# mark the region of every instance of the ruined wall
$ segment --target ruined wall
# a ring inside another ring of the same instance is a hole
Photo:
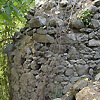
[[[26,25],[25,28],[21,29],[20,32],[16,32],[14,38],[14,42],[7,48],[6,49],[8,56],[9,60],[10,74],[11,96],[10,100],[52,100],[53,98],[60,97],[65,94],[68,90],[68,89],[72,87],[75,82],[83,78],[95,79],[94,78],[95,75],[100,69],[100,21],[99,23],[100,15],[100,2],[96,4],[90,9],[95,12],[93,12],[92,22],[92,26],[90,27],[85,27],[81,22],[76,20],[72,22],[72,26],[79,29],[73,29],[69,27],[69,22],[70,16],[72,12],[71,9],[73,6],[73,2],[70,3],[70,1],[60,2],[60,6],[58,8],[58,3],[55,1],[51,1],[53,2],[48,2],[43,5],[36,7],[30,11],[29,15],[27,16],[27,20],[28,20]],[[73,13],[75,13],[76,9],[75,11],[73,9]],[[76,5],[75,8],[78,9]]]

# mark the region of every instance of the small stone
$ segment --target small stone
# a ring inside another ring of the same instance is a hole
[[[74,100],[74,95],[72,91],[71,92],[71,88],[68,92],[67,91],[63,97],[62,95],[62,100]]]
[[[31,65],[32,70],[35,70],[37,65],[35,61],[33,61],[32,60]]]
[[[63,7],[67,6],[68,2],[67,0],[63,0],[60,2],[60,6]]]
[[[25,30],[25,28],[21,28],[20,31],[22,34]]]
[[[76,82],[81,78],[79,77],[73,77],[72,76],[71,81],[72,84]]]
[[[82,75],[81,78],[86,80],[90,80],[91,78],[91,76],[89,75]]]
[[[94,46],[92,47],[99,46],[100,46],[100,40],[91,39],[90,41],[89,39],[89,46]]]
[[[35,43],[33,47],[35,50],[39,50],[41,48],[41,44],[39,43]]]
[[[79,54],[75,47],[72,46],[69,50],[68,54],[70,55],[70,59],[72,60],[73,59],[78,59],[79,58]]]
[[[69,83],[67,82],[61,82],[62,85],[65,86]]]
[[[67,36],[71,39],[75,41],[76,39],[76,34],[72,33],[73,34],[67,34]]]
[[[89,69],[89,73],[92,77],[94,73],[92,72],[95,71],[91,68]]]
[[[100,7],[98,7],[98,11],[100,14]]]
[[[74,76],[77,77],[78,77],[78,76],[77,72],[74,72]]]
[[[80,32],[84,32],[89,33],[93,31],[93,29],[89,28],[82,28],[81,27]]]
[[[54,18],[50,19],[49,24],[49,26],[54,27],[56,27],[56,23],[57,25],[56,20],[57,19],[52,19]]]
[[[47,61],[43,58],[38,59],[38,63],[37,61],[38,64],[43,64]]]
[[[47,58],[51,57],[53,53],[50,51],[46,51],[44,56]]]
[[[52,30],[48,30],[48,34],[53,35],[54,33],[55,35],[57,31],[55,30],[57,29],[50,29]]]
[[[48,72],[48,66],[44,65],[42,65],[40,69],[40,70],[44,72]]]
[[[55,98],[57,99],[52,99],[55,100],[63,100],[60,98]]]
[[[98,7],[100,6],[100,0],[96,0],[94,4],[97,8]]]
[[[99,9],[95,6],[93,6],[90,8],[90,12],[93,14],[97,12],[98,10]]]
[[[98,13],[94,15],[93,18],[96,19],[100,19],[100,14]]]
[[[25,16],[28,21],[32,19],[34,17],[30,14],[29,14]]]
[[[96,52],[96,54],[94,56],[95,59],[100,59],[100,53],[98,52]]]
[[[31,54],[32,52],[30,48],[28,47],[29,48],[25,48],[25,49],[27,53],[27,54]]]
[[[76,68],[77,72],[79,75],[83,75],[88,73],[88,70],[89,66],[87,65],[77,65]]]
[[[86,63],[83,59],[79,59],[75,61],[77,62],[75,63],[85,65]]]
[[[100,73],[99,73],[95,76],[95,80],[98,81],[100,80]]]
[[[36,75],[36,79],[39,80],[40,78],[40,76],[38,75]]]
[[[70,68],[68,69],[67,70],[65,73],[66,76],[70,76],[74,73],[73,69]]]
[[[44,46],[42,47],[41,47],[40,51],[44,51],[42,52],[47,51],[48,51],[48,47]]]
[[[31,28],[38,28],[46,25],[46,18],[39,16],[35,16],[37,17],[32,18],[29,22]]]
[[[41,27],[42,28],[37,29],[37,33],[42,35],[43,34],[47,34],[47,31],[45,30]]]
[[[89,39],[91,39],[95,37],[95,32],[91,32],[89,35]]]
[[[71,25],[73,28],[80,29],[86,26],[83,25],[85,24],[80,20],[82,19],[73,18],[71,21]]]
[[[34,16],[35,12],[34,8],[33,10],[32,8],[29,13],[33,16]]]
[[[50,10],[55,6],[55,2],[51,2],[51,1],[47,3],[44,3],[43,7],[44,11],[49,11]],[[40,1],[39,0],[39,2],[40,2]]]
[[[69,81],[69,78],[65,76],[63,77],[63,81]]]
[[[31,36],[34,34],[33,30],[30,31],[25,33],[28,35]]]
[[[87,44],[88,40],[88,35],[86,34],[80,34],[78,35],[77,36],[77,40],[80,42],[86,42]]]
[[[41,43],[54,43],[54,38],[49,35],[45,35],[37,34],[33,34],[33,40],[34,40]]]
[[[93,19],[91,19],[91,24],[92,24],[94,28],[98,28],[100,25],[100,24],[99,20]]]
[[[72,84],[70,82],[68,85],[64,87],[63,92],[63,94],[66,94],[71,87],[72,89]]]
[[[73,86],[73,89],[77,91],[79,91],[83,89],[84,87],[88,86],[88,80],[81,80],[77,81]]]

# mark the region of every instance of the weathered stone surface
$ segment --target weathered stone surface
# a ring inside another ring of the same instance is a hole
[[[74,99],[74,95],[70,89],[61,99],[64,100],[73,100]]]
[[[83,75],[88,73],[88,70],[89,66],[87,65],[77,65],[76,68],[77,72],[79,75]]]
[[[89,69],[89,73],[92,77],[94,73],[94,70],[91,68]]]
[[[30,73],[25,73],[21,76],[20,81],[20,82],[23,86],[23,87],[27,86],[27,84],[33,85],[34,87],[34,79],[33,81],[34,77],[33,74],[29,72]]]
[[[100,52],[96,52],[94,56],[95,59],[100,59]]]
[[[50,18],[49,25],[49,26],[54,27],[56,27],[57,23],[57,20],[53,18],[51,20]]]
[[[98,11],[98,8],[95,6],[93,6],[89,9],[93,15],[94,14]]]
[[[99,20],[93,19],[91,19],[91,24],[92,24],[94,28],[98,28],[100,25],[100,24]]]
[[[60,98],[55,98],[57,99],[52,99],[55,100],[63,100]]]
[[[75,47],[71,47],[68,53],[70,55],[70,59],[78,59],[79,58],[79,54]]]
[[[83,21],[82,23],[81,19],[76,19],[78,18],[74,19],[74,17],[71,21],[71,24],[73,28],[80,29],[84,27],[85,27]]]
[[[89,28],[82,28],[81,27],[80,32],[84,32],[89,33],[93,31],[93,29]]]
[[[52,35],[57,33],[57,30],[53,29],[49,30],[48,29],[48,34]]]
[[[91,46],[95,46],[93,47],[98,46],[100,46],[100,40],[91,39],[90,41],[89,39],[89,44],[87,45]]]
[[[21,65],[22,58],[21,57],[21,53],[20,53],[16,50],[15,49],[16,54],[13,59],[14,59],[14,64],[17,65]]]
[[[34,34],[33,36],[33,40],[34,40],[41,43],[54,43],[54,38],[48,35],[46,35]]]
[[[43,6],[44,11],[48,11],[52,9],[52,8],[56,6],[55,1],[51,2],[50,0],[47,4],[47,1]]]
[[[95,80],[98,81],[100,80],[100,73],[99,73],[95,76]]]
[[[91,87],[86,87],[81,90],[81,91],[76,94],[76,100],[99,100],[100,98],[100,96],[99,87],[93,86]]]
[[[19,77],[17,73],[15,68],[13,68],[12,67],[11,72],[13,76],[12,78],[18,80]]]
[[[46,30],[41,27],[42,28],[37,29],[37,34],[43,34],[41,35],[46,34],[47,34],[47,30]]]
[[[79,80],[81,78],[77,76],[75,78],[74,75],[71,79],[71,83],[73,84]]]
[[[91,32],[89,35],[89,39],[91,39],[95,37],[95,32]]]
[[[43,26],[46,25],[46,18],[39,16],[35,16],[37,17],[32,18],[29,22],[31,28],[38,28]]]
[[[67,36],[71,39],[75,41],[76,39],[76,35],[72,33],[73,34],[67,34]]]
[[[28,21],[24,29],[20,30],[20,35],[19,36],[15,34],[13,46],[15,46],[13,50],[11,45],[11,47],[7,49],[8,53],[10,52],[9,58],[10,76],[10,83],[12,94],[12,100],[51,100],[59,98],[61,100],[75,100],[75,96],[77,92],[78,92],[86,86],[88,85],[87,78],[90,80],[95,78],[95,80],[97,76],[97,81],[99,81],[98,75],[94,76],[100,69],[100,43],[99,16],[99,11],[100,7],[92,6],[91,10],[93,14],[92,20],[94,20],[93,25],[85,27],[84,23],[79,19],[74,16],[74,21],[73,18],[72,18],[74,13],[75,15],[79,9],[81,6],[85,6],[82,0],[64,0],[60,1],[54,0],[49,0],[43,5],[35,6],[34,10],[30,11],[29,14],[30,15],[27,21]],[[73,25],[70,28],[69,21],[71,20]],[[86,3],[91,0],[87,0],[89,1],[84,0]],[[73,87],[74,88],[70,91],[68,90]],[[82,80],[81,79],[85,78],[85,80]],[[82,81],[76,82],[79,80],[80,80]],[[53,97],[53,95],[55,96],[57,97]],[[79,6],[79,3],[80,3],[80,7]],[[73,8],[73,13],[72,11]]]
[[[76,82],[73,86],[73,88],[75,91],[79,91],[83,89],[84,87],[88,86],[89,81],[84,79],[85,80],[80,80]]]
[[[69,1],[63,0],[60,2],[60,4],[62,7],[67,6],[68,2]]]
[[[72,84],[70,82],[68,85],[64,87],[63,92],[63,94],[65,94],[70,90],[68,89],[72,88]]]
[[[96,0],[94,4],[97,8],[98,7],[100,6],[100,0]]]
[[[94,15],[93,18],[98,20],[99,18],[100,20],[100,14],[98,13]]]
[[[83,43],[88,42],[88,35],[86,34],[78,34],[77,36],[77,40],[80,42],[85,42]]]
[[[66,76],[69,76],[73,74],[74,72],[72,68],[71,68],[67,69],[67,71],[65,73]]]

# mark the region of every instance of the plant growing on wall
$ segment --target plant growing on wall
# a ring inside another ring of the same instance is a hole
[[[89,26],[91,23],[90,24],[91,20],[92,16],[93,16],[90,10],[87,9],[86,11],[83,11],[80,17],[83,23],[87,26]]]

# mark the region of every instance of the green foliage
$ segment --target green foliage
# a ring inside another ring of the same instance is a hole
[[[11,25],[11,21],[14,17],[20,21],[23,21],[23,18],[22,17],[26,14],[28,14],[26,13],[30,10],[30,6],[31,8],[33,4],[34,6],[35,1],[34,3],[34,0],[1,0],[0,3],[0,17],[2,21],[6,20],[5,21],[10,23]]]
[[[19,30],[20,28],[24,27],[25,23],[26,23],[26,19],[24,17],[35,4],[35,1],[33,0],[0,0],[0,100],[9,100],[9,94],[10,90],[9,85],[8,74],[9,76],[9,70],[7,60],[7,55],[3,52],[4,48],[5,48],[12,42],[12,38],[15,32]]]
[[[1,53],[0,56],[0,100],[9,100],[9,90],[10,92],[9,88],[10,90],[9,85],[8,76],[9,70],[7,66],[7,56],[5,54]]]
[[[83,12],[82,13],[80,18],[82,19],[82,23],[83,21],[85,25],[90,25],[91,23],[90,24],[91,20],[92,15],[93,16],[91,12],[89,11],[91,10],[87,10]]]

